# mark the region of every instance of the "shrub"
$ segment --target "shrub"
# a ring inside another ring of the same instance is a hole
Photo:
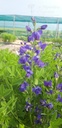
[[[55,42],[62,43],[62,38],[53,38],[52,41]]]
[[[25,36],[20,36],[19,39],[22,40],[26,41],[27,39],[27,37]]]
[[[46,41],[56,43],[60,43],[61,45],[62,41],[62,38],[47,38],[43,37],[45,38],[42,37],[41,39],[44,43]]]
[[[16,105],[17,103],[19,108],[19,102],[20,104],[19,97],[19,85],[23,78],[24,72],[25,71],[22,71],[21,70],[21,66],[18,63],[18,56],[12,53],[6,49],[7,50],[0,50],[0,128],[17,128],[18,122],[16,118],[17,118],[15,114],[16,114],[17,108],[16,109]],[[20,74],[20,70],[21,72],[21,73]]]
[[[2,33],[1,36],[4,42],[12,42],[16,40],[16,36],[12,34],[6,33]]]

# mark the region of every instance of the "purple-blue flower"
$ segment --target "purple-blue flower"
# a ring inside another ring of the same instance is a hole
[[[31,55],[27,54],[24,56],[28,59],[31,57],[29,56]]]
[[[62,102],[62,97],[59,95],[58,94],[57,101]]]
[[[35,50],[35,52],[38,56],[40,54],[40,50]]]
[[[29,65],[31,65],[32,64],[32,60],[30,58],[28,61]]]
[[[31,69],[27,70],[26,77],[28,77],[28,78],[34,73],[30,70]]]
[[[28,42],[24,42],[24,45],[28,44],[26,43]]]
[[[31,67],[27,65],[23,65],[24,70],[26,71],[31,70]]]
[[[38,66],[42,68],[45,66],[45,63],[40,60],[39,61],[39,56],[35,56],[34,55],[33,60],[37,66]]]
[[[61,114],[59,113],[57,113],[57,118],[60,118],[61,116]]]
[[[35,55],[37,56],[33,56],[32,60],[36,63],[38,61],[39,57],[40,56]]]
[[[36,106],[34,112],[35,110],[36,115],[38,113],[41,113],[41,109],[37,106]]]
[[[33,87],[32,90],[36,95],[42,94],[41,93],[42,90],[41,87],[37,86],[35,87]]]
[[[53,108],[53,104],[52,103],[48,103],[46,106],[47,108],[52,109]]]
[[[40,113],[36,115],[35,123],[37,124],[41,124],[42,123],[41,120],[42,117]]]
[[[32,50],[32,46],[27,44],[23,46],[21,46],[19,51],[20,55],[22,55],[28,50]]]
[[[29,35],[28,38],[28,42],[33,42],[34,41],[34,37],[31,35]]]
[[[38,59],[36,63],[36,65],[37,65],[42,68],[45,66],[45,63]]]
[[[27,102],[26,103],[25,107],[26,111],[30,111],[32,108],[32,104]]]
[[[21,46],[19,51],[20,55],[22,55],[26,52],[27,48],[26,50],[25,46]]]
[[[40,100],[40,102],[42,106],[46,106],[46,100]]]
[[[19,60],[19,63],[24,64],[28,61],[27,60],[26,56],[22,56]]]
[[[60,83],[57,85],[57,89],[61,91],[59,92],[62,92],[62,83]]]
[[[43,43],[42,42],[41,40],[38,44],[40,48],[41,47]]]
[[[58,58],[56,57],[60,57],[60,53],[56,53],[55,57]]]
[[[32,33],[32,34],[28,36],[28,42],[32,42],[31,41],[33,42],[35,40],[40,40],[41,34],[42,33],[41,30],[39,30]]]
[[[42,34],[42,30],[40,28],[38,31],[41,36]]]
[[[24,64],[29,61],[30,56],[31,55],[27,54],[25,55],[21,57],[20,56],[19,63]]]
[[[38,120],[40,120],[42,116],[40,115],[42,114],[39,114],[36,116]]]
[[[47,25],[42,25],[41,28],[43,30],[47,28]]]
[[[44,85],[47,87],[51,87],[52,85],[52,81],[51,80],[49,81],[44,81]]]
[[[22,56],[19,60],[19,63],[24,64],[28,61],[28,58],[26,56]]]
[[[43,43],[41,41],[38,43],[40,48],[43,50],[46,48],[47,44]]]
[[[40,50],[37,50],[35,47],[34,50],[36,54],[37,57],[40,53]]]
[[[26,30],[30,32],[31,32],[31,28],[28,26],[26,26]]]
[[[40,40],[41,35],[40,34],[37,30],[36,32],[33,32],[32,35],[35,40]]]
[[[25,82],[21,84],[19,89],[20,89],[21,92],[23,92],[27,89],[25,88],[29,85],[25,80]]]
[[[43,43],[45,44],[42,44],[41,49],[44,50],[46,48],[47,44]]]
[[[31,41],[33,42],[35,40],[40,40],[41,34],[38,32],[33,32],[31,36],[30,34],[28,37],[28,42],[32,42]]]
[[[32,46],[27,44],[26,46],[25,44],[25,48],[28,50],[32,50]]]
[[[59,74],[56,72],[55,71],[54,76],[55,78],[59,78]]]
[[[60,58],[60,53],[56,53],[54,59],[55,61],[59,56]]]
[[[47,92],[47,94],[53,94],[53,90],[50,90],[45,92]]]
[[[23,67],[26,72],[26,77],[30,77],[33,73],[30,66],[24,65],[23,66]]]

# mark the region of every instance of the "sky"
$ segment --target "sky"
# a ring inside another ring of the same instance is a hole
[[[52,17],[62,17],[62,0],[0,0],[0,15],[3,14],[9,14],[24,15],[37,16]]]

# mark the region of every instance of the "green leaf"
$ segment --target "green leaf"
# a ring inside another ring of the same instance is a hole
[[[11,89],[7,89],[7,87],[5,90],[4,85],[0,85],[0,98],[7,96],[11,93],[12,90]]]
[[[52,116],[51,121],[52,121],[56,120],[57,116],[57,112],[54,112]]]
[[[50,124],[51,125],[47,128],[58,128],[58,125],[59,127],[62,123],[62,119],[60,118],[56,119],[55,121],[51,121]]]
[[[25,128],[24,124],[19,124],[19,128]]]
[[[38,79],[35,79],[35,80],[34,84],[37,85],[38,85]]]

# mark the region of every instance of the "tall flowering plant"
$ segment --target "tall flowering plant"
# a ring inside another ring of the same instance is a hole
[[[46,43],[42,43],[41,38],[44,29],[45,30],[47,27],[47,25],[42,25],[40,28],[36,29],[36,22],[33,16],[32,18],[32,22],[34,27],[34,31],[33,32],[29,26],[26,26],[26,30],[27,30],[29,34],[28,37],[28,41],[23,43],[25,44],[22,46],[21,47],[19,51],[20,56],[19,60],[19,64],[23,65],[22,66],[22,68],[25,72],[25,75],[23,76],[23,80],[19,88],[21,94],[19,95],[23,94],[24,96],[24,101],[25,101],[23,110],[25,114],[23,121],[24,120],[25,120],[24,123],[27,127],[33,128],[37,127],[36,128],[52,128],[53,124],[54,123],[50,123],[53,122],[53,116],[56,121],[61,115],[61,108],[59,112],[59,107],[57,103],[58,101],[61,105],[62,100],[62,96],[60,94],[62,91],[62,83],[57,83],[57,82],[59,78],[59,74],[56,72],[54,73],[54,77],[56,82],[54,84],[56,83],[57,86],[53,85],[53,81],[50,79],[43,78],[42,73],[42,71],[44,71],[48,65],[48,63],[42,61],[41,58],[42,54],[43,54],[45,49],[47,46],[47,44]],[[54,57],[54,60],[57,59],[57,55],[55,59]],[[56,100],[56,104],[55,102]],[[51,127],[50,126],[51,124]]]

